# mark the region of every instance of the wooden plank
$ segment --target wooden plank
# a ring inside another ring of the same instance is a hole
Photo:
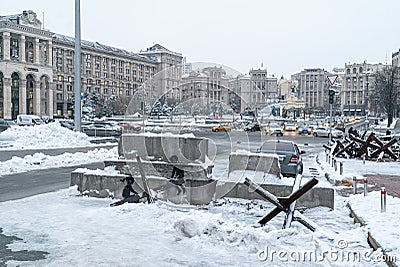
[[[143,184],[144,188],[144,191],[148,194],[149,198],[149,203],[154,203],[154,199],[151,192],[149,187],[148,184],[147,179],[144,173],[143,166],[139,155],[136,155],[136,159],[138,164],[139,169]]]

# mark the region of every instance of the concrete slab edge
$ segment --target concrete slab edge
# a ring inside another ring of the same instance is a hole
[[[368,231],[368,235],[367,239],[369,244],[374,250],[381,249],[382,252],[385,257],[385,261],[388,266],[391,267],[397,267],[397,265],[392,261],[391,260],[392,257],[387,254],[385,250],[376,240],[372,235],[371,232]],[[361,226],[365,226],[367,225],[365,221],[359,216],[354,211],[349,203],[348,204],[347,202],[346,207],[348,207],[350,212],[350,216],[354,219],[355,222],[360,224]]]

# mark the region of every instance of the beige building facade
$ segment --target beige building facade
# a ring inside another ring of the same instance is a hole
[[[384,65],[382,64],[370,64],[365,61],[362,63],[345,64],[345,68],[342,80],[341,97],[342,111],[344,115],[364,115],[368,112],[372,113],[376,113],[377,104],[373,100],[371,92],[374,88],[374,73],[383,69]]]
[[[73,116],[74,74],[74,38],[58,34],[42,29],[41,24],[34,12],[29,10],[16,15],[0,17],[0,118],[15,119],[18,114],[33,114],[41,116],[46,115],[51,118],[55,115]],[[164,93],[178,84],[181,77],[181,66],[182,56],[157,44],[149,48],[144,52],[136,53],[98,43],[83,40],[81,45],[82,49],[82,85],[81,92],[87,95],[95,95],[106,100],[110,96],[130,99],[137,89],[156,74],[168,69],[154,80],[153,88],[147,85],[146,90],[154,89],[157,93]]]

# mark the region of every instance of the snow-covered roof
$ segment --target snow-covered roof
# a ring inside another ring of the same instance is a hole
[[[117,48],[99,43],[100,42],[95,42],[84,40],[82,40],[81,43],[82,47],[87,48],[100,50],[112,53],[116,53],[122,55],[130,57],[132,57],[143,60],[156,61],[154,58],[137,54],[138,53],[131,52],[123,49]],[[70,44],[74,44],[75,42],[75,38],[59,34],[54,34],[53,36],[53,40],[55,41],[62,42]]]

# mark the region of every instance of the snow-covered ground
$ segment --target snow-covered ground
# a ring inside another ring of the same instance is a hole
[[[367,243],[365,230],[353,224],[344,205],[346,200],[339,198],[334,211],[324,208],[317,208],[306,211],[305,215],[319,224],[321,229],[314,233],[296,223],[290,229],[280,230],[283,219],[282,214],[266,226],[260,228],[256,221],[273,207],[263,201],[223,200],[198,209],[185,207],[175,208],[161,202],[154,204],[127,204],[116,207],[108,207],[113,200],[81,197],[74,187],[60,191],[39,195],[19,200],[0,203],[0,212],[7,215],[0,217],[0,224],[5,235],[14,235],[24,239],[7,246],[15,251],[25,250],[48,251],[45,259],[29,263],[9,261],[9,266],[179,266],[256,266],[268,264],[275,266],[345,266],[350,262],[350,266],[364,266],[369,265],[386,266],[381,262],[373,262],[380,256],[380,252],[373,252]],[[361,255],[360,259],[349,256],[354,254]]]
[[[367,242],[367,231],[378,232],[381,227],[385,227],[385,233],[392,236],[386,243],[378,239],[380,243],[393,251],[399,260],[398,226],[394,221],[399,219],[399,211],[394,209],[398,200],[388,199],[388,222],[381,222],[385,219],[376,220],[373,214],[378,215],[375,210],[364,218],[368,223],[369,227],[361,227],[353,222],[345,205],[350,200],[355,212],[369,213],[369,208],[376,197],[373,193],[369,195],[370,201],[360,197],[347,198],[335,195],[335,209],[317,208],[307,210],[303,214],[320,226],[314,233],[295,221],[290,229],[281,229],[284,217],[282,213],[263,228],[256,222],[273,208],[270,204],[263,201],[251,201],[235,199],[222,199],[203,207],[174,206],[159,201],[154,204],[126,204],[116,207],[108,207],[115,200],[85,197],[81,196],[74,186],[60,191],[38,195],[32,197],[0,203],[0,227],[5,235],[23,238],[8,245],[13,251],[48,251],[45,259],[32,262],[7,261],[7,266],[189,266],[257,266],[261,265],[288,266],[387,266],[382,261],[382,255],[380,251],[373,252]],[[79,162],[117,156],[115,149],[108,151],[99,149],[92,153],[77,153],[51,157],[39,153],[22,159],[12,159],[6,162],[0,163],[1,173],[10,166],[23,171],[38,167],[67,165],[75,160]],[[333,172],[329,166],[324,165],[324,155],[322,151],[319,160],[323,163],[320,167],[315,161],[315,156],[307,159],[308,166],[318,168],[322,171]],[[356,166],[355,161],[348,161],[346,171],[358,175],[364,175],[365,166]],[[399,172],[394,162],[384,166],[390,172]],[[44,141],[47,130],[37,130],[38,138]],[[24,144],[23,138],[19,139],[14,136],[15,142]],[[58,143],[64,143],[63,135],[59,135]],[[378,168],[372,165],[370,171]]]

